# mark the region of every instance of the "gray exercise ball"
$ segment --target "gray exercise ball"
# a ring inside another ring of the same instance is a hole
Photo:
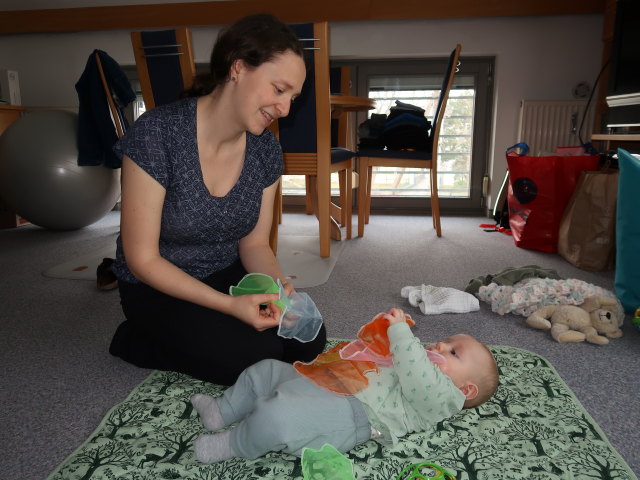
[[[103,166],[77,166],[78,155],[77,140],[78,114],[60,110],[47,110],[26,114],[7,128],[0,138],[0,196],[12,210],[33,224],[55,230],[73,230],[92,224],[112,210],[120,195],[119,171]]]

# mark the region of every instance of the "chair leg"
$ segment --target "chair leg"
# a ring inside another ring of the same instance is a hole
[[[434,169],[430,169],[431,187],[431,198],[432,216],[434,227],[436,231],[436,235],[440,238],[442,234],[441,231],[440,210],[437,181],[437,174]]]
[[[352,211],[353,197],[352,168],[348,168],[350,169],[345,170],[346,182],[345,189],[344,202],[342,205],[342,213],[344,217],[343,226],[346,222],[346,238],[351,240],[352,236]]]
[[[283,180],[279,179],[273,206],[273,211],[272,222],[269,239],[270,246],[275,256],[277,254],[278,240],[278,233],[279,225],[282,221],[282,181]]]
[[[312,197],[311,188],[311,181],[316,179],[313,179],[309,175],[305,175],[305,193],[306,191],[305,200],[305,212],[308,216],[314,213],[314,207]]]
[[[358,236],[361,237],[364,235],[364,230],[366,215],[366,207],[367,203],[366,196],[367,192],[368,166],[367,162],[362,156],[359,160],[359,169],[360,167],[358,185]]]
[[[278,207],[276,212],[277,216],[277,220],[278,224],[282,224],[283,216],[283,195],[282,191],[283,187],[283,181],[281,177],[279,180],[277,191],[276,193],[277,197]]]
[[[372,186],[373,166],[369,165],[367,167],[367,174],[366,197],[366,210],[365,223],[368,224],[370,219],[371,206],[372,194]]]
[[[348,169],[338,171],[339,187],[339,195],[340,211],[340,215],[339,222],[341,226],[345,226],[347,221],[346,214],[346,209],[345,209],[347,193],[346,189]]]

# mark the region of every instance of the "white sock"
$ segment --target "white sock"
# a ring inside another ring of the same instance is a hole
[[[201,435],[194,443],[194,448],[196,457],[200,462],[209,464],[238,456],[231,446],[230,437],[233,430],[227,430],[222,432],[214,434]]]
[[[418,286],[406,286],[401,288],[401,297],[404,298],[409,298],[409,293],[417,289],[419,289],[422,287]]]
[[[422,302],[422,294],[421,289],[422,288],[418,287],[416,289],[408,293],[408,300],[411,306],[416,307]]]
[[[420,310],[425,314],[458,313],[464,313],[479,310],[479,300],[474,296],[466,292],[446,287],[437,287],[429,285],[422,285],[421,292],[421,302],[419,305]]]
[[[196,394],[191,397],[191,402],[198,413],[205,428],[212,431],[218,430],[225,427],[224,422],[215,398],[209,395],[203,394]]]

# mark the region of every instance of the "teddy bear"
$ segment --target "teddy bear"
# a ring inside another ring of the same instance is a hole
[[[617,338],[623,335],[618,326],[618,320],[615,313],[617,304],[616,300],[604,297],[587,297],[582,305],[577,306],[571,305],[548,305],[536,311],[527,318],[526,323],[533,328],[542,329],[550,329],[551,336],[557,341],[561,343],[585,341],[596,344],[609,344],[608,338]]]

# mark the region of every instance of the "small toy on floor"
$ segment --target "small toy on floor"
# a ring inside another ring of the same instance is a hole
[[[301,464],[303,475],[303,480],[355,480],[352,463],[347,456],[343,454],[330,444],[324,444],[321,449],[303,448],[301,458]]]
[[[455,477],[442,467],[436,464],[428,462],[423,463],[408,465],[405,469],[404,468],[397,478],[397,480],[455,480]]]
[[[538,310],[527,318],[526,323],[533,328],[549,330],[553,338],[560,343],[587,341],[596,344],[609,344],[608,338],[617,338],[622,336],[622,332],[618,327],[618,320],[615,314],[617,301],[603,297],[590,297],[585,299],[584,303],[578,306],[570,305],[548,305]]]
[[[635,312],[634,317],[632,320],[633,325],[640,330],[640,307],[638,308],[637,308]]]

